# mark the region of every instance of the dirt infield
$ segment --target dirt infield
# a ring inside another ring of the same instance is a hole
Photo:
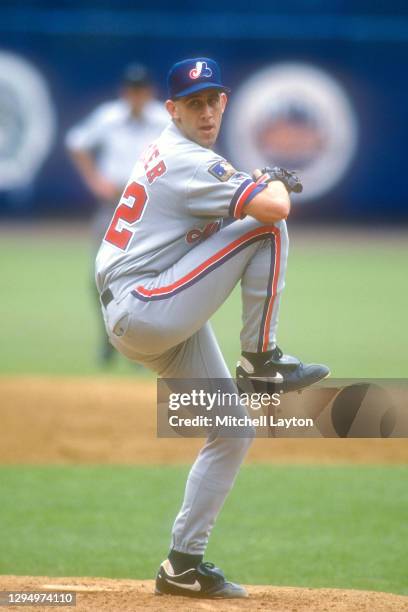
[[[130,379],[82,378],[9,377],[0,379],[1,416],[0,441],[0,463],[61,464],[80,463],[171,464],[192,462],[203,442],[199,439],[164,438],[158,439],[156,435],[156,383],[149,381],[134,381]],[[255,441],[248,455],[247,462],[264,462],[285,463],[298,462],[333,463],[408,463],[408,444],[406,439],[286,439],[260,438]]]
[[[287,587],[247,586],[249,599],[221,601],[203,600],[199,601],[178,597],[158,597],[153,594],[154,586],[153,581],[119,580],[84,578],[63,578],[0,576],[0,590],[5,591],[13,590],[36,591],[44,592],[48,590],[69,591],[76,591],[76,606],[64,608],[68,610],[73,609],[78,612],[97,611],[111,611],[131,612],[145,610],[179,610],[183,612],[197,611],[210,612],[229,612],[245,610],[265,612],[269,610],[276,612],[321,612],[325,611],[336,612],[374,612],[390,611],[401,612],[408,610],[408,598],[387,593],[333,589],[311,589]],[[25,606],[23,610],[37,612],[44,608],[37,606]],[[3,609],[15,609],[8,606]]]

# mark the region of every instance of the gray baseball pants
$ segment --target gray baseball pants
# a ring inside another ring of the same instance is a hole
[[[285,221],[268,226],[262,225],[252,218],[248,217],[243,220],[230,223],[195,247],[179,261],[155,277],[140,280],[136,277],[133,291],[117,298],[117,285],[111,289],[115,298],[103,311],[106,328],[111,342],[121,353],[158,373],[162,378],[184,378],[229,379],[230,374],[208,320],[226,300],[237,283],[241,281],[242,297],[242,321],[241,342],[242,350],[254,352],[269,350],[275,346],[280,297],[284,284],[288,251],[288,239]],[[183,503],[174,523],[171,546],[178,551],[193,554],[204,554],[211,530],[234,481],[254,435],[251,427],[244,431],[240,430],[240,437],[224,437],[211,434],[199,454],[188,476]],[[240,417],[246,414],[244,406],[237,406],[235,414]],[[236,391],[232,380],[230,392]]]

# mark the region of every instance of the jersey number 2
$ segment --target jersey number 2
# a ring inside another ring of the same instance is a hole
[[[133,181],[126,189],[122,196],[121,201],[114,214],[113,218],[105,236],[105,240],[124,251],[126,250],[133,235],[135,230],[123,228],[118,229],[118,225],[120,221],[124,221],[129,224],[134,224],[140,219],[145,207],[148,198],[144,186]],[[127,200],[126,204],[123,200]]]

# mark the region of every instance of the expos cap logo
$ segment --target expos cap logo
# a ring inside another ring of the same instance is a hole
[[[208,67],[207,62],[203,61],[197,61],[196,64],[195,68],[191,69],[189,73],[190,78],[192,79],[196,79],[200,77],[200,76],[208,78],[212,76],[213,72],[212,72],[211,68]]]

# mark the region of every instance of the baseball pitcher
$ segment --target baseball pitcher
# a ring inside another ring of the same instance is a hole
[[[242,352],[235,375],[239,381],[262,381],[276,383],[285,391],[299,390],[328,376],[330,370],[324,365],[304,364],[296,358],[283,353],[276,344],[279,304],[284,285],[288,250],[286,219],[290,212],[290,192],[303,189],[299,178],[291,172],[278,168],[258,170],[251,176],[236,169],[213,151],[220,128],[229,90],[223,85],[218,64],[210,58],[195,58],[179,62],[171,68],[168,78],[169,98],[165,104],[171,121],[158,139],[151,144],[136,164],[106,233],[96,260],[96,280],[106,327],[111,343],[128,358],[143,364],[165,378],[231,379],[231,393],[236,389],[208,321],[240,281],[242,289]],[[221,570],[203,559],[210,532],[254,436],[253,428],[249,427],[237,437],[224,437],[211,433],[190,472],[182,505],[173,527],[170,552],[161,565],[156,580],[156,593],[161,594],[222,598],[246,597],[245,588],[226,580]],[[236,408],[237,417],[247,414],[243,405]]]

